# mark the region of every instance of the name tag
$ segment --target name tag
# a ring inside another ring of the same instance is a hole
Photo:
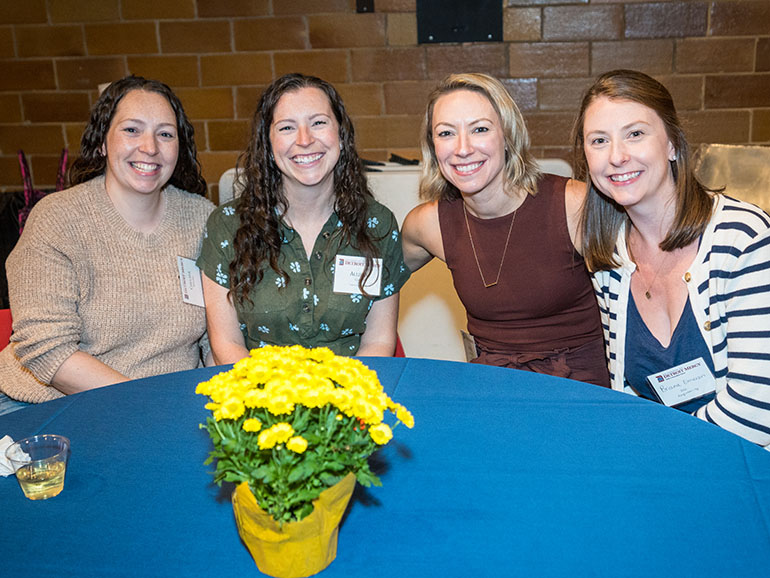
[[[364,271],[367,258],[360,256],[335,255],[335,268],[333,289],[333,293],[358,294],[362,293],[359,283]],[[368,295],[379,296],[381,288],[381,280],[382,258],[373,259],[373,267],[364,283],[364,289]]]
[[[698,358],[667,370],[647,376],[647,380],[653,390],[663,404],[669,407],[673,407],[714,392],[716,387],[716,382],[708,367],[702,358]]]
[[[177,256],[177,260],[182,298],[184,302],[201,307],[205,307],[202,287],[201,274],[200,270],[192,259]]]

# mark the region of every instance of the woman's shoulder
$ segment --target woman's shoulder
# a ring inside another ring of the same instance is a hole
[[[237,212],[237,199],[233,199],[229,201],[213,208],[208,217],[206,226],[209,233],[217,235],[221,234],[227,237],[232,237],[240,226],[240,218]]]
[[[55,226],[62,221],[71,225],[79,221],[87,223],[91,219],[87,218],[93,205],[98,202],[97,196],[99,187],[103,185],[103,178],[97,178],[54,193],[48,194],[34,205],[26,222],[25,228],[33,228],[37,226]]]
[[[211,201],[204,196],[188,192],[168,184],[164,192],[177,203],[180,211],[192,215],[201,217],[205,220],[216,207]]]
[[[764,236],[770,234],[770,216],[764,210],[753,204],[729,196],[725,194],[717,194],[714,201],[715,208],[711,223],[715,237],[728,237],[735,241],[742,237],[748,242],[760,235]]]

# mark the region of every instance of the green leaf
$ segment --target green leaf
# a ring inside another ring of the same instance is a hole
[[[314,469],[306,462],[308,461],[303,461],[293,468],[290,472],[288,478],[288,483],[294,483],[298,481],[307,479],[309,477],[314,473]]]
[[[342,478],[342,476],[338,476],[330,474],[326,472],[322,472],[319,476],[319,478],[323,484],[324,484],[328,487],[332,486],[339,482]]]

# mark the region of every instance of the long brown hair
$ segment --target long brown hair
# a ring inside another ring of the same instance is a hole
[[[660,83],[651,77],[638,71],[619,69],[602,74],[584,94],[579,112],[573,127],[573,178],[586,181],[588,189],[581,222],[584,258],[590,271],[611,269],[620,265],[613,254],[619,229],[624,225],[628,228],[630,219],[622,207],[598,191],[591,179],[584,147],[584,126],[586,110],[599,97],[637,102],[653,110],[663,122],[668,138],[674,148],[676,159],[669,162],[676,188],[676,202],[674,222],[659,247],[665,252],[688,246],[702,234],[711,216],[713,203],[710,193],[715,192],[705,187],[694,175],[689,146],[669,91]]]
[[[243,189],[235,207],[241,221],[233,243],[235,257],[228,267],[232,281],[230,290],[238,304],[248,300],[251,289],[262,280],[266,264],[289,283],[289,275],[278,265],[283,239],[280,220],[290,204],[283,191],[283,176],[273,157],[270,133],[274,112],[279,100],[284,94],[304,88],[317,88],[326,94],[339,127],[340,156],[334,168],[335,211],[342,225],[340,233],[342,240],[357,248],[366,258],[366,266],[360,282],[365,281],[379,252],[367,227],[367,206],[372,197],[355,144],[355,136],[353,124],[336,89],[329,83],[317,77],[294,73],[282,76],[272,82],[262,94],[253,117],[249,146],[238,159],[237,178]]]
[[[206,183],[201,174],[201,169],[197,156],[193,127],[185,113],[181,102],[171,89],[164,83],[134,75],[130,75],[112,83],[104,90],[91,110],[89,122],[82,136],[79,155],[71,167],[69,175],[71,185],[77,185],[105,173],[107,162],[101,151],[119,103],[131,91],[138,90],[156,93],[165,97],[175,114],[178,134],[179,148],[177,163],[168,183],[180,189],[199,195],[206,196]]]
[[[443,79],[430,95],[422,124],[420,140],[423,165],[420,186],[420,196],[427,200],[436,200],[461,197],[460,191],[442,175],[436,156],[432,133],[432,121],[435,104],[441,96],[460,90],[466,90],[480,94],[488,100],[500,118],[505,146],[504,187],[509,194],[517,187],[532,195],[536,194],[538,181],[541,175],[539,168],[530,150],[530,138],[522,115],[517,105],[502,83],[494,77],[479,73],[451,74]]]

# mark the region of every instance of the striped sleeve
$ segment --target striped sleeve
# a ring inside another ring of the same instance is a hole
[[[718,392],[714,400],[697,411],[697,416],[762,446],[770,446],[770,218],[763,212],[748,204],[729,200],[725,204],[722,220],[717,226],[709,257],[711,264],[709,280],[700,290],[710,292],[711,331],[723,336],[721,342],[712,343],[714,355],[719,356],[726,349],[727,368],[715,366],[717,380],[726,374],[726,387]],[[712,312],[719,311],[718,319]]]

